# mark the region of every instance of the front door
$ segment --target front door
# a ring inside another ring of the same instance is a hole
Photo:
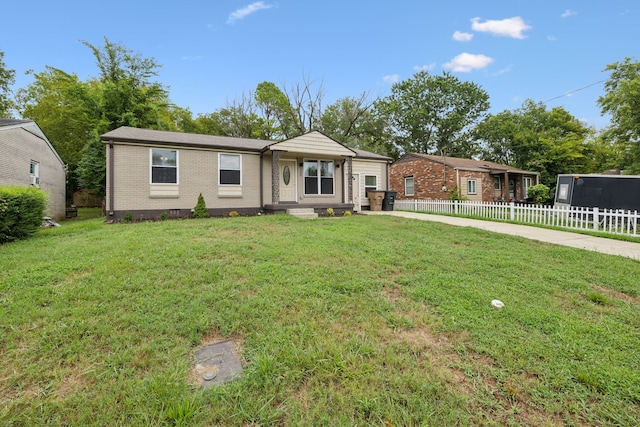
[[[295,167],[296,163],[295,160],[280,160],[280,203],[293,202],[297,202],[296,191],[296,178]]]

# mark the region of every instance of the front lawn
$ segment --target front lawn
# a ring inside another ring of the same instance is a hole
[[[0,424],[16,426],[51,425],[350,425],[640,425],[640,263],[629,259],[545,244],[479,230],[385,216],[359,216],[305,220],[279,215],[106,225],[103,219],[63,222],[63,226],[40,231],[27,240],[0,246]],[[235,339],[243,364],[242,378],[204,391],[193,385],[194,352],[201,344]],[[490,306],[493,298],[505,302],[502,310]]]

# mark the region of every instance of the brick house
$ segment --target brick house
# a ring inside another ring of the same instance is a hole
[[[48,201],[46,214],[56,219],[65,219],[66,195],[66,166],[46,136],[34,121],[0,118],[0,186],[35,186],[47,193]]]
[[[397,192],[397,199],[437,199],[446,200],[450,198],[452,192],[458,192],[460,196],[473,201],[491,202],[496,201],[511,201],[526,200],[528,188],[539,183],[539,173],[519,169],[493,162],[478,160],[432,155],[413,153],[407,153],[401,157],[390,166],[389,177],[390,189]]]

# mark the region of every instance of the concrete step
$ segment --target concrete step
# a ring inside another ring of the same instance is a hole
[[[295,208],[293,209],[288,209],[287,208],[286,213],[293,216],[304,219],[313,219],[318,218],[318,214],[316,213],[315,212],[313,208]]]

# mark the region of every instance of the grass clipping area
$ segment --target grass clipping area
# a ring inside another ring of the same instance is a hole
[[[633,260],[535,242],[483,231],[390,217],[356,216],[308,221],[281,215],[105,225],[101,219],[67,222],[61,227],[41,231],[28,240],[0,246],[0,425],[351,425],[640,425],[640,263]],[[201,390],[193,379],[194,352],[202,345],[233,339],[244,369],[238,380]],[[502,310],[490,306],[493,298],[505,302]]]

